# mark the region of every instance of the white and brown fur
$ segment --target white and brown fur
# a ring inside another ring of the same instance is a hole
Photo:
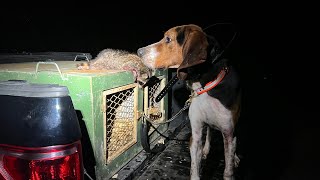
[[[228,70],[224,78],[214,89],[199,95],[192,98],[188,113],[192,131],[192,136],[190,140],[190,149],[191,161],[190,176],[192,180],[200,179],[200,170],[201,158],[206,158],[210,149],[210,141],[211,137],[210,128],[207,128],[206,140],[204,144],[202,141],[203,130],[208,126],[217,129],[222,133],[224,144],[225,165],[224,174],[224,180],[234,180],[234,168],[240,161],[235,153],[236,149],[236,137],[234,136],[235,126],[240,115],[240,109],[241,93],[238,75],[227,59],[221,59],[216,62],[212,63],[212,59],[214,55],[214,49],[209,49],[210,46],[208,37],[200,27],[196,25],[190,24],[173,27],[164,33],[164,37],[160,41],[142,48],[138,49],[137,54],[141,57],[144,64],[153,69],[173,68],[177,68],[177,74],[179,79],[187,81],[192,91],[204,86],[208,82],[214,80],[222,68],[227,68]]]
[[[127,70],[132,72],[134,76],[135,80],[134,81],[138,83],[142,87],[146,82],[152,75],[152,69],[150,69],[145,65],[142,62],[141,58],[136,55],[136,54],[123,50],[107,48],[107,49],[102,50],[96,57],[88,62],[81,63],[77,64],[77,68],[80,70],[87,70],[91,69],[94,70]]]

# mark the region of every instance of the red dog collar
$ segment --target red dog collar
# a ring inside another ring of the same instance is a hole
[[[208,82],[205,86],[205,87],[197,89],[196,91],[197,95],[203,94],[204,93],[212,89],[222,81],[226,74],[228,70],[227,66],[226,68],[223,68],[218,75],[215,80]]]

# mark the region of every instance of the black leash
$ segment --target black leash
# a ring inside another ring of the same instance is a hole
[[[143,118],[141,123],[142,127],[140,128],[141,140],[141,144],[143,148],[146,152],[151,154],[155,154],[164,150],[166,148],[164,147],[166,146],[157,144],[155,145],[159,147],[154,147],[152,150],[150,147],[149,137],[148,133],[150,128],[150,123]]]
[[[155,76],[151,76],[144,85],[142,85],[143,88],[149,86],[150,87],[157,83],[158,83],[162,80],[160,79],[159,78]]]
[[[143,148],[147,153],[154,154],[158,153],[164,150],[165,148],[165,144],[156,144],[154,148],[151,149],[150,146],[149,138],[148,133],[150,129],[150,126],[161,136],[168,140],[172,140],[184,142],[189,141],[189,139],[181,139],[171,138],[163,134],[154,126],[149,122],[143,118],[142,123],[141,122],[142,126],[140,129],[141,137],[141,144]]]
[[[143,126],[140,128],[141,140],[141,144],[144,150],[148,153],[155,154],[164,150],[165,147],[163,143],[163,145],[156,144],[156,146],[152,149],[151,150],[150,146],[149,138],[148,133],[151,125],[153,127],[156,132],[160,134],[160,136],[165,137],[166,139],[170,138],[165,136],[160,132],[159,132],[157,128],[155,127],[149,122],[144,118],[143,119],[141,125]],[[179,80],[176,74],[168,83],[164,88],[158,95],[155,99],[155,102],[159,102],[166,94],[173,85]],[[151,86],[160,81],[162,81],[153,75],[149,80],[144,86]]]
[[[186,139],[181,139],[171,138],[161,133],[153,124],[148,117],[144,115],[142,116],[141,129],[140,127],[141,140],[141,144],[144,150],[148,153],[155,154],[164,150],[165,146],[164,144],[156,144],[156,146],[152,149],[150,148],[149,135],[150,126],[161,136],[167,139],[168,140],[185,141],[189,141]],[[168,123],[175,119],[177,117],[185,110],[189,108],[191,101],[191,96],[186,102],[184,107],[177,113],[168,120],[159,124],[159,125],[162,124]],[[168,86],[172,86],[177,80],[178,79],[177,76],[174,76],[170,81],[168,84],[171,84]],[[171,87],[167,88],[167,90]]]
[[[177,76],[177,75],[173,76],[172,78],[168,83],[158,95],[155,99],[155,102],[159,102],[166,94],[173,85],[179,80]]]

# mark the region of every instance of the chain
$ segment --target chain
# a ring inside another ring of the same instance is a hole
[[[188,109],[191,103],[192,98],[196,96],[195,95],[193,92],[193,94],[189,96],[189,98],[185,103],[184,107],[181,109],[173,116],[168,120],[163,122],[158,122],[160,123],[153,122],[153,119],[149,118],[146,114],[143,114],[143,117],[149,122],[154,125],[158,125],[168,123],[172,121],[178,117],[184,110]]]

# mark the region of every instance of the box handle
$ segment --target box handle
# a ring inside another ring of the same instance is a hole
[[[38,62],[36,65],[36,69],[35,72],[37,77],[39,66],[41,64],[50,64],[55,65],[55,66],[57,69],[59,73],[62,80],[66,80],[66,78],[64,78],[60,69],[58,65],[56,64],[58,63],[52,62]]]
[[[86,60],[87,61],[89,62],[89,59],[87,55],[81,54],[79,54],[75,56],[74,61],[77,61],[78,59],[78,57],[84,57]]]

